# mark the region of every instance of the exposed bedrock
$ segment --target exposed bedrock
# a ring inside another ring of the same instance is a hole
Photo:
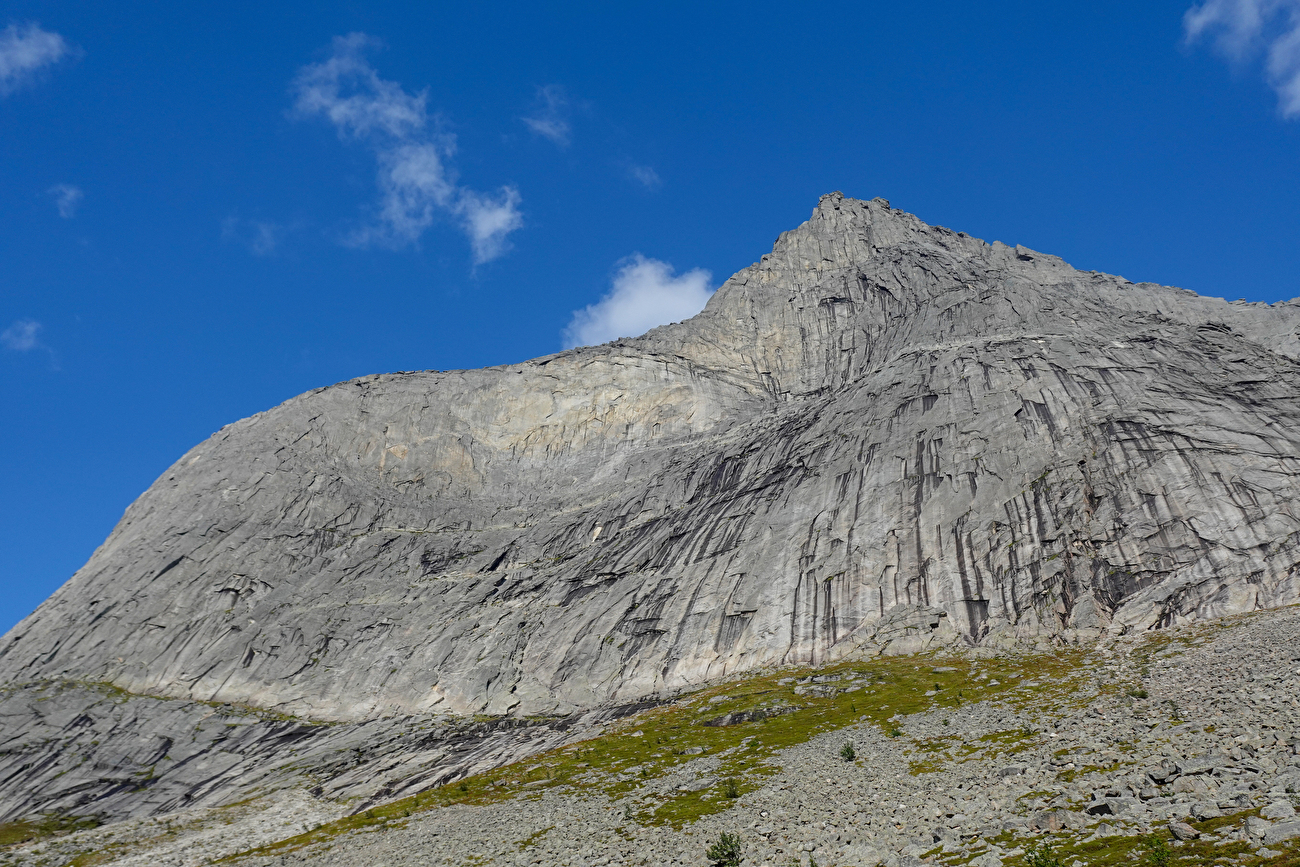
[[[731,277],[699,316],[640,337],[494,369],[373,376],[314,391],[223,429],[185,455],[137,501],[83,569],[0,642],[0,678],[13,684],[56,678],[108,682],[134,693],[251,705],[321,719],[352,720],[427,712],[541,715],[630,701],[761,665],[819,662],[852,652],[899,652],[937,640],[975,642],[1072,630],[1143,629],[1300,601],[1300,343],[1300,306],[1233,303],[1072,268],[1057,258],[929,226],[877,199],[866,203],[831,194],[759,262]]]

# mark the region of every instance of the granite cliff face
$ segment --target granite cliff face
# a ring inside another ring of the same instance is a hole
[[[636,338],[493,369],[377,375],[314,391],[223,429],[185,455],[137,501],[83,569],[0,642],[0,681],[105,681],[131,693],[242,705],[343,722],[416,713],[554,715],[632,701],[770,663],[821,663],[852,653],[904,652],[943,643],[991,644],[1028,636],[1151,628],[1300,601],[1300,304],[1237,304],[1070,267],[1058,258],[929,226],[881,200],[858,201],[830,194],[761,261],[732,276],[697,317]]]

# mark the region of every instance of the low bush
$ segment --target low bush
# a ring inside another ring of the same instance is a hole
[[[723,832],[718,839],[706,850],[706,856],[714,867],[739,867],[744,856],[743,849],[738,837],[727,832]]]
[[[1064,867],[1063,863],[1060,858],[1053,850],[1049,842],[1045,841],[1039,844],[1026,844],[1023,864],[1027,867]]]
[[[1161,835],[1154,834],[1143,840],[1147,851],[1147,864],[1151,867],[1170,867],[1173,855],[1172,851],[1166,840]]]

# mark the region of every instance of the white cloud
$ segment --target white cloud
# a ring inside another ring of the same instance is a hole
[[[295,109],[304,116],[323,114],[338,128],[341,137],[358,137],[379,131],[402,140],[422,130],[427,124],[426,91],[413,96],[405,92],[398,83],[383,80],[363,57],[365,49],[381,47],[380,41],[360,32],[334,38],[332,56],[324,62],[307,66],[301,70],[294,84],[297,96]]]
[[[7,349],[19,352],[24,352],[37,348],[40,344],[37,336],[42,329],[41,324],[33,320],[24,319],[16,321],[0,334],[0,343]]]
[[[520,195],[514,187],[502,187],[498,197],[494,199],[469,191],[463,192],[460,203],[465,228],[471,240],[477,265],[500,256],[509,249],[507,235],[522,226],[522,216],[517,207],[520,201]]]
[[[60,218],[69,219],[75,216],[76,211],[84,195],[83,191],[74,185],[66,184],[57,184],[46,191],[53,198]]]
[[[1300,0],[1206,0],[1187,11],[1184,16],[1184,31],[1187,42],[1191,44],[1205,37],[1212,37],[1214,48],[1232,61],[1243,62],[1264,53],[1267,81],[1279,94],[1279,110],[1287,118],[1300,117]]]
[[[569,101],[563,88],[556,84],[537,88],[536,109],[532,115],[520,119],[536,134],[548,139],[561,148],[567,147],[571,140],[571,128],[567,118]]]
[[[632,165],[629,169],[629,173],[632,178],[640,183],[648,190],[656,190],[662,186],[662,181],[659,175],[652,167],[639,165]]]
[[[336,128],[341,139],[362,141],[374,152],[378,166],[377,181],[380,199],[372,222],[349,235],[347,242],[359,246],[380,245],[398,247],[417,242],[440,213],[455,219],[469,236],[476,265],[492,260],[510,248],[506,236],[522,226],[519,191],[505,186],[495,199],[460,185],[449,161],[455,152],[455,138],[430,127],[435,126],[427,111],[427,93],[409,94],[397,83],[381,79],[362,54],[380,43],[367,35],[356,33],[334,39],[332,56],[324,62],[304,67],[294,81],[295,112],[299,117],[325,116]]]
[[[41,68],[54,64],[69,52],[69,47],[61,35],[42,29],[38,24],[29,23],[20,27],[14,23],[0,32],[0,95],[7,94],[28,82]]]
[[[638,336],[657,326],[690,318],[702,310],[712,293],[710,272],[697,268],[675,277],[671,264],[636,254],[620,268],[613,280],[611,291],[597,303],[575,312],[563,335],[564,347],[601,344],[621,337]]]

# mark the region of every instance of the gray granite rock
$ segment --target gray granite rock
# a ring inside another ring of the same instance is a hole
[[[1278,822],[1266,830],[1263,839],[1265,845],[1271,845],[1300,837],[1300,819],[1284,822]]]
[[[132,693],[181,700],[178,721],[217,705],[270,709],[284,716],[356,724],[436,715],[559,715],[667,694],[723,675],[779,663],[818,664],[845,656],[1140,631],[1297,602],[1300,555],[1300,304],[1239,304],[1073,268],[1055,257],[927,225],[881,200],[857,201],[833,194],[757,263],[732,276],[697,317],[633,338],[494,369],[376,375],[317,390],[223,429],[182,457],[133,506],[84,568],[0,642],[4,737],[38,764],[46,747],[21,735],[33,722],[22,685],[105,682]],[[165,716],[120,725],[77,758],[137,769],[173,732]],[[202,794],[203,776],[182,763],[176,790]],[[73,717],[88,699],[68,688],[57,710]],[[31,787],[6,802],[8,812],[31,808]]]
[[[1248,816],[1244,822],[1244,830],[1248,838],[1264,838],[1270,829],[1273,827],[1271,822],[1263,818],[1252,816]]]
[[[1260,816],[1266,819],[1275,820],[1287,820],[1296,817],[1296,812],[1291,802],[1278,800],[1271,803],[1260,811]]]

